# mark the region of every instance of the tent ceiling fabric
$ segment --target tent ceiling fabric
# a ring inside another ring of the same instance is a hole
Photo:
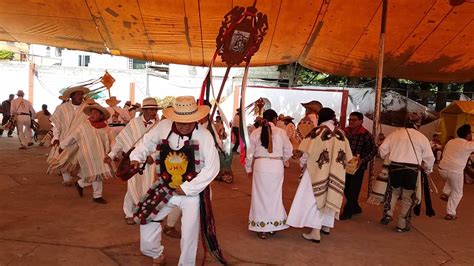
[[[0,40],[42,44],[73,49],[114,54],[153,61],[204,66],[208,64],[215,49],[215,41],[223,16],[235,5],[247,7],[253,4],[253,0],[244,1],[184,0],[139,0],[135,1],[119,0],[1,0],[0,5]],[[381,10],[381,0],[261,0],[257,2],[258,10],[268,15],[269,30],[258,52],[252,59],[252,66],[276,65],[296,62],[315,70],[345,76],[376,76]],[[461,82],[474,80],[474,0],[389,0],[387,21],[384,75],[393,77],[435,82]],[[219,58],[216,65],[223,65]]]

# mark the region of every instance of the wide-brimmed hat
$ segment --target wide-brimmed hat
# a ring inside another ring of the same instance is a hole
[[[314,100],[306,103],[301,103],[301,104],[304,108],[318,112],[322,108],[322,104],[318,101]]]
[[[18,96],[24,96],[24,94],[23,90],[18,90],[17,95]]]
[[[84,108],[84,113],[89,116],[91,112],[92,109],[95,109],[101,112],[104,116],[104,120],[106,120],[110,118],[110,114],[108,110],[100,105],[96,103],[89,105]]]
[[[90,92],[90,91],[87,87],[81,86],[74,86],[76,87],[72,87],[68,88],[64,91],[62,96],[66,98],[66,99],[70,98],[73,93],[79,91],[83,92],[83,94],[86,94]]]
[[[115,106],[122,101],[118,100],[117,100],[116,96],[114,96],[110,97],[110,98],[106,100],[106,103],[110,106]]]
[[[142,107],[139,109],[161,109],[163,108],[159,107],[157,102],[155,98],[149,97],[150,98],[145,98],[142,102]]]
[[[163,115],[167,118],[175,122],[187,123],[196,122],[205,117],[209,114],[210,109],[207,105],[202,105],[198,106],[194,97],[192,96],[181,96],[176,98],[172,106],[167,108],[163,110]]]

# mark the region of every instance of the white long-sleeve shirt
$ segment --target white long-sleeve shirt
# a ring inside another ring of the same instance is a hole
[[[466,165],[468,159],[472,152],[474,152],[474,141],[468,141],[462,138],[456,138],[449,141],[445,146],[443,153],[443,157],[439,165],[439,168],[459,173],[462,173]]]
[[[272,134],[272,140],[273,150],[270,154],[267,149],[263,146],[260,139],[261,135],[262,127],[255,129],[250,136],[249,145],[247,152],[246,169],[247,173],[253,172],[251,166],[253,158],[258,157],[282,157],[284,161],[288,160],[292,156],[293,152],[293,148],[291,143],[286,133],[283,129],[277,127],[272,123],[270,121],[269,125],[271,126]]]
[[[200,160],[203,167],[194,179],[190,181],[186,181],[180,186],[186,195],[187,196],[196,196],[208,186],[217,175],[220,169],[220,165],[218,153],[211,134],[206,128],[199,127],[193,131],[191,139],[199,141],[199,146]],[[154,152],[160,140],[166,139],[171,131],[172,121],[168,119],[160,121],[158,125],[144,135],[143,140],[136,147],[130,155],[130,159],[135,161],[144,162],[147,156]],[[170,147],[177,150],[181,149],[184,145],[185,140],[190,139],[187,137],[182,137],[172,132],[168,139]]]
[[[157,121],[155,120],[146,121],[144,117],[140,116],[131,120],[129,124],[116,136],[116,141],[108,155],[112,159],[116,158],[122,152],[126,152],[130,149],[132,144],[136,141],[143,135],[145,134],[146,130],[154,124]],[[121,141],[119,136],[122,134],[129,134],[128,139],[133,143],[125,143]],[[146,123],[151,123],[146,127],[137,127],[133,120],[139,120],[135,122],[143,124]],[[131,129],[128,127],[132,127],[133,126],[136,128]]]
[[[419,165],[424,162],[428,170],[432,169],[435,160],[429,140],[421,133],[414,129],[408,128],[409,129],[401,128],[390,134],[379,147],[380,156],[383,158],[389,153],[389,160],[393,162],[413,164],[417,164]],[[407,133],[407,129],[412,141],[411,141]],[[414,150],[412,144],[412,143],[413,141]]]
[[[36,113],[30,102],[22,97],[14,98],[11,102],[11,107],[10,109],[11,115],[30,114],[31,114],[31,118],[34,119],[36,118]]]

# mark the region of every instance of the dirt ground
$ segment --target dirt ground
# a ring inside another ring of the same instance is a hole
[[[347,221],[336,221],[335,229],[318,244],[303,240],[300,234],[310,230],[290,228],[266,240],[258,239],[255,233],[248,231],[247,225],[251,194],[251,182],[235,156],[233,166],[236,177],[233,185],[213,181],[213,205],[219,242],[230,265],[442,265],[474,265],[474,215],[470,207],[474,201],[474,185],[464,185],[464,197],[458,209],[458,219],[454,221],[444,221],[445,203],[439,200],[439,195],[431,194],[437,216],[430,218],[424,215],[414,218],[412,230],[406,233],[395,233],[395,223],[385,226],[379,224],[383,207],[365,203],[367,193],[365,184],[360,199],[363,213]],[[142,255],[139,250],[139,225],[125,225],[123,218],[122,206],[126,183],[117,179],[106,181],[104,185],[104,198],[110,203],[103,205],[92,203],[92,190],[86,188],[84,198],[79,198],[74,188],[62,187],[60,176],[46,174],[46,156],[49,148],[34,146],[27,150],[18,150],[18,139],[2,137],[0,141],[0,238],[0,265],[151,265],[151,259]],[[298,167],[295,162],[286,171],[283,196],[287,213],[298,185]],[[179,257],[179,240],[164,236],[163,242],[168,265],[176,265]],[[440,190],[443,183],[435,172],[433,176]],[[197,264],[203,262],[203,251],[200,245]],[[205,263],[211,265],[218,265],[208,256]]]

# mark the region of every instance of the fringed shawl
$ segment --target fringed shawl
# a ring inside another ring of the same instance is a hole
[[[345,182],[346,164],[353,157],[349,142],[340,128],[335,128],[333,132],[327,126],[321,126],[312,130],[300,145],[299,149],[308,154],[307,167],[311,178],[314,194],[316,198],[317,206],[322,212],[330,208],[336,212],[336,217],[338,217],[343,200]]]

